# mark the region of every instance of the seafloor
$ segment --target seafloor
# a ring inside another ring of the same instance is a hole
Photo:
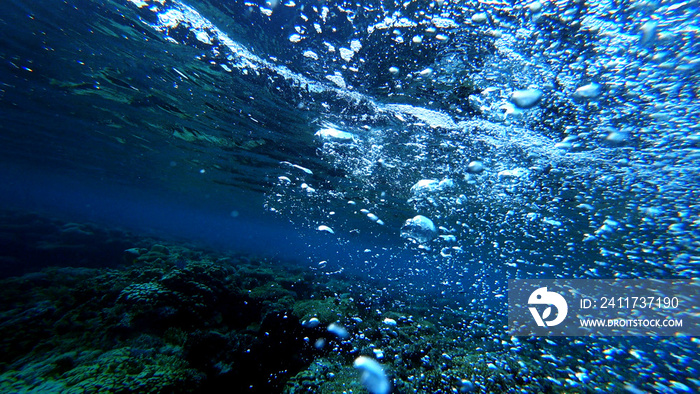
[[[512,338],[504,333],[499,318],[452,305],[449,299],[432,296],[392,295],[378,283],[341,273],[333,275],[321,274],[302,266],[249,255],[226,254],[191,245],[135,236],[126,231],[109,230],[93,224],[67,223],[33,214],[4,212],[0,227],[4,279],[0,280],[0,392],[75,393],[280,392],[365,393],[352,362],[361,354],[380,359],[393,383],[393,392],[612,392],[635,387],[627,382],[639,380],[635,367],[641,363],[634,346],[623,339],[612,342],[588,339]],[[347,338],[330,333],[327,325],[335,322],[349,330]],[[656,372],[664,373],[664,365],[656,365]],[[314,316],[321,324],[308,323]]]

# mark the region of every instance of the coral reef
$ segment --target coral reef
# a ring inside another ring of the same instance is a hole
[[[387,392],[380,374],[374,382],[352,366],[358,359],[369,365],[379,362],[394,392],[438,393],[499,392],[592,392],[601,384],[608,384],[613,391],[640,378],[628,366],[653,362],[667,374],[675,367],[654,350],[673,349],[688,365],[685,374],[691,379],[697,361],[692,357],[696,339],[684,342],[671,339],[581,338],[516,338],[505,334],[503,314],[481,313],[478,308],[455,306],[454,294],[438,293],[418,295],[387,291],[387,285],[344,273],[320,274],[304,268],[252,256],[224,254],[162,241],[124,237],[132,242],[119,252],[105,247],[103,253],[115,253],[104,260],[119,262],[109,267],[95,268],[97,264],[45,267],[40,271],[0,280],[0,392],[145,393],[226,392],[292,393]],[[89,225],[62,225],[55,223],[45,228],[63,234],[68,227],[72,242],[104,232]],[[98,251],[98,244],[86,248]]]
[[[72,268],[47,268],[37,273],[4,279],[0,293],[5,301],[0,312],[0,351],[4,356],[0,364],[0,388],[7,392],[29,391],[108,392],[187,392],[225,387],[263,392],[281,391],[288,377],[308,366],[317,350],[304,339],[313,330],[302,327],[295,303],[306,297],[306,309],[313,309],[308,298],[331,292],[315,284],[312,277],[298,268],[280,266],[264,260],[256,261],[244,256],[225,256],[194,252],[181,246],[154,244],[149,247],[131,247],[125,253],[124,265],[110,269]],[[345,312],[330,301],[323,299],[318,304],[334,304],[337,318]]]

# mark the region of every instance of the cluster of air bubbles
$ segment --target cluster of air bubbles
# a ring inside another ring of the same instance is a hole
[[[133,0],[134,5],[155,15],[147,23],[171,42],[182,44],[188,36],[196,48],[209,48],[201,58],[227,71],[244,73],[262,69],[291,81],[288,88],[309,94],[325,111],[318,121],[324,125],[315,131],[319,157],[339,176],[328,179],[299,164],[283,161],[280,173],[272,175],[273,184],[266,203],[270,211],[292,215],[320,233],[340,238],[364,228],[348,225],[343,207],[350,197],[359,204],[348,211],[375,228],[381,228],[424,248],[449,241],[463,248],[468,240],[478,246],[499,245],[488,249],[508,266],[524,266],[522,255],[529,245],[518,239],[536,239],[535,244],[557,240],[564,253],[590,254],[597,267],[582,271],[596,274],[622,257],[659,269],[692,272],[689,262],[663,268],[664,252],[677,249],[680,255],[695,255],[698,248],[692,239],[699,218],[692,193],[686,192],[697,180],[693,149],[700,145],[695,125],[697,73],[700,63],[687,3],[666,3],[653,8],[640,5],[630,19],[611,21],[621,6],[611,3],[532,2],[516,6],[497,3],[476,7],[445,2],[416,14],[408,4],[398,11],[363,10],[375,16],[358,25],[353,8],[307,7],[291,2],[250,6],[270,18],[282,7],[300,11],[284,43],[307,61],[318,64],[312,73],[293,71],[252,54],[186,4]],[[389,39],[392,52],[413,54],[394,56],[377,70],[367,69],[381,39]],[[338,105],[325,92],[343,93],[351,89],[385,95],[379,105],[369,96],[356,95]],[[352,33],[339,33],[336,16],[352,25]],[[638,207],[658,207],[659,214],[652,215]],[[556,33],[562,25],[570,29],[564,37]],[[325,123],[325,116],[343,121],[337,124]],[[365,107],[351,107],[354,102],[366,102]],[[370,89],[373,80],[386,84]],[[451,246],[441,249],[448,256]],[[309,163],[316,158],[298,158]]]

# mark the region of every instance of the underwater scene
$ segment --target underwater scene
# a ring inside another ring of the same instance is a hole
[[[696,0],[472,0],[343,1],[295,0],[2,0],[0,18],[0,393],[699,393],[700,386],[700,3]],[[593,327],[555,334],[554,326],[607,308],[636,324],[654,307],[677,326],[663,334],[648,327],[609,334]],[[513,316],[517,280],[584,280],[605,294],[536,285],[517,320]],[[545,334],[520,335],[518,329],[530,325]]]

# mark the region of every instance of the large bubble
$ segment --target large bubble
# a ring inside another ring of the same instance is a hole
[[[401,237],[409,239],[420,244],[424,244],[432,240],[437,237],[437,230],[432,220],[422,215],[418,215],[413,218],[406,220],[406,221],[401,229]]]

